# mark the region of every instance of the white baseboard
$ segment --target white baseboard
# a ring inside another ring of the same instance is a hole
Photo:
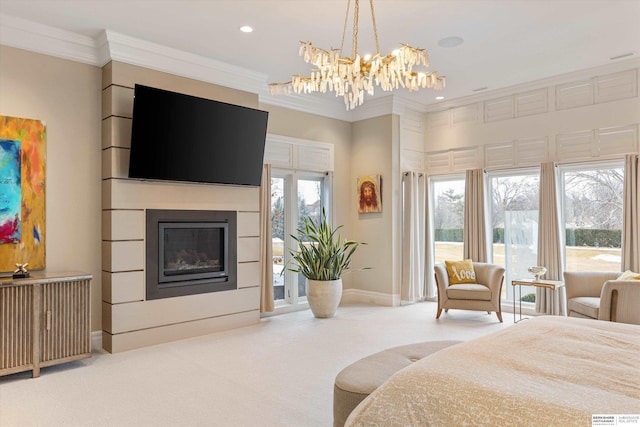
[[[93,331],[91,334],[91,349],[94,350],[102,350],[102,331]]]
[[[509,302],[503,302],[501,307],[503,312],[508,312],[516,314],[520,314],[520,309],[518,304],[516,301],[515,311],[513,305],[511,301]],[[541,315],[540,313],[536,313],[534,304],[529,305],[522,305],[522,315],[533,316]]]
[[[400,294],[387,294],[357,289],[347,289],[343,291],[341,302],[346,303],[365,303],[386,306],[400,306]]]
[[[309,304],[306,302],[301,302],[303,303],[292,305],[294,304],[284,304],[280,306],[276,306],[272,312],[268,312],[260,313],[260,317],[263,318],[269,317],[282,314],[309,309]]]

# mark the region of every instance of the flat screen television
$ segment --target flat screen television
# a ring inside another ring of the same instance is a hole
[[[268,112],[135,84],[134,95],[129,170],[128,174],[130,178],[255,186],[259,186],[261,181]]]

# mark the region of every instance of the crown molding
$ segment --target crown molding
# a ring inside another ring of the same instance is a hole
[[[102,66],[97,44],[93,38],[64,30],[7,15],[0,14],[0,44],[83,63],[91,65]]]
[[[620,60],[607,64],[590,68],[553,76],[493,90],[488,90],[481,93],[428,105],[424,111],[429,112],[441,111],[475,103],[535,90],[557,85],[584,80],[588,80],[596,76],[618,72],[640,67],[640,58],[631,58],[633,59]]]
[[[394,106],[394,95],[388,95],[367,99],[364,104],[350,111],[351,119],[350,121],[354,122],[369,119],[386,115],[393,114]]]
[[[301,95],[297,94],[283,95],[270,95],[266,89],[259,94],[259,102],[265,104],[294,110],[307,113],[344,121],[352,121],[350,112],[346,110],[342,98],[337,98],[326,95]]]
[[[314,96],[293,94],[272,96],[266,93],[260,94],[260,103],[271,105],[345,121],[354,122],[392,114],[401,115],[408,111],[427,113],[427,107],[423,104],[392,94],[369,99],[362,105],[350,111],[346,111],[342,98],[338,97],[333,97],[327,94]]]
[[[117,61],[182,76],[253,93],[258,93],[266,87],[268,75],[212,59],[114,32],[106,29],[101,36],[101,41],[107,44],[111,60]]]
[[[370,99],[363,105],[351,111],[351,116],[350,121],[359,121],[391,114],[402,115],[408,111],[425,113],[427,109],[426,105],[408,99],[396,94],[389,94],[387,95]]]
[[[101,67],[110,61],[114,60],[203,81],[253,93],[258,93],[266,88],[267,76],[261,73],[228,64],[212,59],[171,48],[107,30],[104,31],[94,38],[0,13],[0,44]]]

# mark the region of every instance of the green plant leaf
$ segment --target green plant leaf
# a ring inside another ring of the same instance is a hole
[[[343,239],[339,232],[343,225],[332,228],[328,223],[325,211],[323,207],[320,220],[317,224],[309,217],[303,217],[303,226],[297,229],[298,236],[290,235],[297,242],[298,250],[289,250],[291,257],[286,266],[286,270],[301,274],[311,280],[335,280],[340,278],[345,271],[349,270],[352,257],[358,247],[367,243]]]

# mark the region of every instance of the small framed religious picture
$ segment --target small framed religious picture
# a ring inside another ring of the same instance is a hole
[[[381,175],[369,175],[365,176],[361,176],[357,178],[358,208],[358,213],[375,213],[382,212],[382,196],[381,192],[382,188],[382,179]]]

